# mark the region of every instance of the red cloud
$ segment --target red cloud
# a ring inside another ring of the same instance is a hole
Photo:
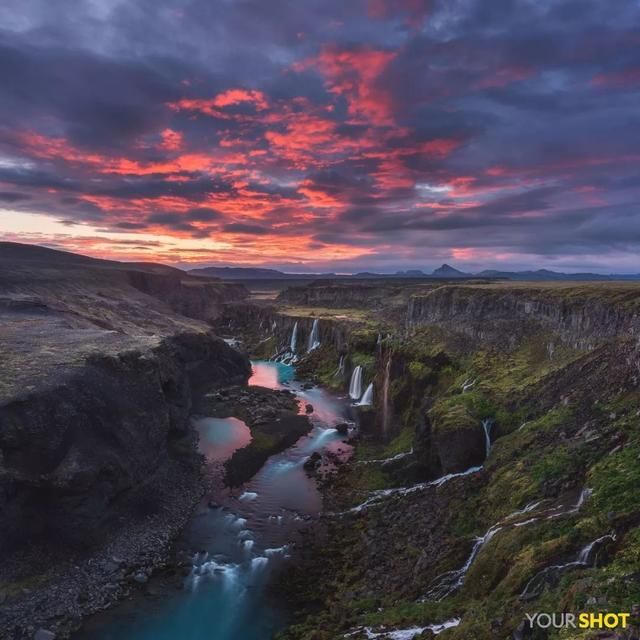
[[[351,49],[339,49],[335,47],[324,48],[317,57],[295,65],[293,69],[302,70],[311,66],[317,67],[325,78],[328,89],[333,93],[344,97],[347,102],[349,113],[355,118],[377,125],[388,125],[393,123],[393,103],[391,95],[379,82],[379,78],[397,54],[393,52],[371,48]]]
[[[281,118],[276,117],[271,119],[274,124],[284,124],[284,130],[271,129],[265,132],[264,137],[269,142],[272,152],[295,167],[302,169],[323,164],[322,156],[342,153],[353,147],[354,143],[342,139],[336,132],[336,123],[327,119],[307,113],[293,113]]]
[[[170,174],[183,172],[206,171],[221,163],[240,163],[244,162],[244,156],[236,154],[223,154],[213,155],[201,153],[188,153],[180,154],[172,158],[156,162],[144,162],[123,157],[112,157],[94,153],[87,153],[71,144],[64,137],[49,137],[33,132],[28,132],[19,135],[23,150],[27,150],[31,156],[49,160],[59,160],[72,164],[79,165],[83,168],[91,168],[99,173],[108,174],[135,175],[139,176],[157,174]],[[173,137],[174,145],[177,139]]]
[[[181,149],[183,142],[183,137],[181,133],[173,130],[169,128],[165,128],[161,133],[162,142],[160,143],[159,147],[163,149],[172,151]]]
[[[266,110],[269,106],[268,100],[263,92],[255,90],[248,90],[237,88],[227,90],[209,99],[195,99],[185,98],[173,103],[169,103],[169,107],[175,111],[185,110],[198,112],[207,115],[219,117],[230,117],[224,111],[225,108],[242,104],[251,104],[258,111]]]

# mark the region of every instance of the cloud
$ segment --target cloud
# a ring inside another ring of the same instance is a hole
[[[0,7],[0,74],[4,84],[0,107],[0,206],[28,237],[105,256],[194,261],[319,265],[325,269],[375,266],[424,267],[424,261],[447,259],[535,265],[546,261],[624,264],[640,249],[637,208],[640,197],[638,162],[640,63],[636,2],[621,0],[614,11],[598,0],[522,2],[518,0],[372,0],[246,1],[213,4],[207,0],[141,0],[137,3],[32,1]],[[34,213],[61,221],[64,232],[48,238],[33,229]]]

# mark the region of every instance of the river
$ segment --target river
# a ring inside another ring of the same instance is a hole
[[[303,464],[313,452],[331,449],[343,452],[349,448],[333,426],[348,419],[349,403],[317,387],[305,390],[295,378],[293,368],[279,363],[259,361],[253,363],[253,373],[249,383],[275,389],[288,388],[295,392],[303,408],[306,403],[313,404],[312,431],[282,453],[271,457],[253,479],[240,489],[220,491],[216,496],[216,505],[204,501],[177,544],[178,549],[190,554],[192,566],[188,576],[171,588],[156,578],[132,598],[89,622],[76,640],[268,640],[286,624],[287,612],[270,597],[266,585],[274,570],[287,560],[295,544],[300,541],[299,530],[319,514],[323,504],[316,483],[304,470]],[[193,422],[200,435],[200,449],[210,465],[219,465],[238,448],[246,445],[251,437],[248,427],[237,418],[219,419],[203,417]]]

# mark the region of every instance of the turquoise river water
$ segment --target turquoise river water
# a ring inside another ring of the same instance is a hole
[[[78,640],[262,640],[270,640],[275,632],[286,624],[286,611],[270,597],[266,586],[274,570],[287,560],[303,526],[321,511],[321,498],[314,480],[308,477],[303,468],[304,461],[314,452],[332,448],[348,448],[333,426],[347,419],[349,403],[319,388],[305,390],[295,381],[293,368],[279,363],[253,362],[253,374],[249,383],[272,388],[289,388],[295,392],[302,404],[313,404],[312,431],[287,450],[270,458],[252,480],[239,489],[227,490],[216,498],[216,508],[203,503],[177,545],[192,557],[192,569],[179,587],[154,589],[153,579],[146,590],[91,621],[78,636]],[[200,435],[200,449],[210,465],[220,464],[251,439],[249,428],[237,418],[222,419],[199,417],[193,422]]]

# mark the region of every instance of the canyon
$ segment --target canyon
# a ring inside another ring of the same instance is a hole
[[[360,434],[354,458],[325,486],[325,516],[301,566],[293,566],[282,582],[283,593],[299,614],[281,638],[327,640],[342,637],[420,638],[436,636],[460,639],[554,637],[557,631],[524,628],[525,613],[549,610],[632,610],[640,598],[637,570],[638,537],[637,480],[640,363],[639,332],[640,289],[633,283],[487,282],[317,282],[283,289],[272,302],[229,307],[219,329],[243,336],[255,354],[295,361],[298,375],[350,396],[359,415]],[[306,352],[306,342],[314,325],[320,337],[318,348]],[[565,633],[561,637],[597,637],[591,632]],[[294,330],[298,353],[291,349]]]
[[[319,280],[303,284],[282,282],[273,291],[154,265],[109,263],[34,247],[4,244],[0,248],[1,353],[4,372],[0,384],[0,556],[0,628],[24,639],[52,626],[64,638],[88,615],[136,592],[136,576],[160,571],[206,490],[192,417],[237,418],[250,426],[254,441],[239,448],[225,465],[226,481],[241,488],[242,502],[260,504],[261,492],[250,485],[289,451],[321,490],[323,508],[307,520],[295,554],[271,577],[269,591],[287,610],[287,626],[272,632],[281,640],[336,640],[340,638],[446,638],[454,640],[501,638],[596,637],[524,628],[525,614],[541,611],[630,611],[640,600],[639,558],[640,356],[640,285],[632,282],[520,282],[457,279]],[[294,373],[297,381],[246,387],[253,367],[262,362]],[[323,438],[335,439],[341,430],[354,453],[349,461],[322,446]],[[340,410],[322,395],[322,389],[340,399]]]

